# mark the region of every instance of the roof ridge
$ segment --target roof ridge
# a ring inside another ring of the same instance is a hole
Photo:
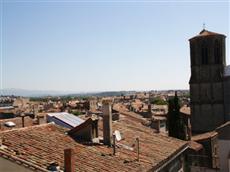
[[[229,125],[230,125],[230,121],[228,121],[226,122],[215,129],[216,133],[217,131],[217,130],[221,129]]]
[[[220,33],[214,32],[204,29],[200,31],[199,34],[189,39],[190,40],[195,39],[193,38],[197,38],[209,36],[213,36],[217,35],[221,36],[226,37],[225,35]]]
[[[219,36],[219,33],[210,31],[205,29],[204,29],[198,34],[201,34],[205,32],[211,33],[214,34],[218,34]]]
[[[15,131],[19,131],[23,130],[21,131],[31,129],[44,127],[47,126],[55,126],[55,124],[53,123],[44,123],[46,124],[42,124],[33,126],[29,126],[21,128],[14,128],[10,130],[1,131],[0,134],[3,133],[11,132]]]

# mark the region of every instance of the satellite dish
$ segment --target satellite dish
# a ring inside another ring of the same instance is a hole
[[[5,122],[4,125],[8,127],[15,127],[17,125],[13,122],[9,121],[7,122]]]
[[[120,132],[117,130],[115,130],[114,133],[117,141],[120,141],[122,139],[121,136]]]

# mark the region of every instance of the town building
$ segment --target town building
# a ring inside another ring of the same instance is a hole
[[[15,108],[12,106],[3,106],[5,107],[0,107],[0,119],[14,118],[15,116]]]
[[[218,142],[219,152],[220,170],[222,172],[229,172],[230,170],[230,121],[229,121],[224,124],[216,129],[216,131],[218,134]]]
[[[211,32],[207,30],[203,29],[200,34],[190,39],[189,38],[190,46],[191,75],[189,83],[190,84],[191,106],[191,121],[193,133],[199,133],[211,131],[217,127],[221,125],[229,119],[230,111],[230,93],[229,66],[226,65],[225,40],[226,36],[222,34]]]
[[[207,171],[212,172],[219,171],[220,166],[219,163],[219,156],[218,137],[218,133],[215,131],[211,131],[209,132],[203,133],[192,137],[192,141],[193,141],[202,145],[203,147],[202,151],[201,151],[197,154],[194,157],[194,154],[190,154],[189,156],[190,156],[189,162],[192,163],[191,166],[191,171],[194,172],[202,172]]]

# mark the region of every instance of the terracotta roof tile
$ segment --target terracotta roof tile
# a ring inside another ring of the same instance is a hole
[[[191,38],[190,40],[197,38],[209,36],[212,36],[217,35],[227,37],[225,35],[213,32],[203,29],[199,34],[199,35],[196,36]]]
[[[190,107],[184,106],[180,108],[180,112],[186,115],[191,115],[191,111]]]
[[[212,132],[208,132],[200,134],[193,136],[192,135],[192,140],[195,141],[205,140],[213,137],[217,135],[218,133],[215,131],[210,131]]]
[[[189,141],[189,148],[195,151],[199,151],[204,147],[202,145],[194,141]]]

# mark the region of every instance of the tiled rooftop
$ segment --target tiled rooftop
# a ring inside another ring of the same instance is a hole
[[[203,29],[199,34],[199,35],[196,36],[190,39],[191,40],[197,38],[209,36],[217,35],[227,37],[225,35],[213,32]]]
[[[210,131],[212,132],[208,132],[200,134],[193,136],[192,135],[192,140],[195,141],[205,140],[213,137],[217,135],[218,133],[215,131]]]
[[[141,123],[143,119],[133,112],[127,112],[123,111],[119,121],[113,123],[113,131],[118,130],[122,133],[123,140],[118,142],[117,154],[114,156],[112,155],[113,149],[103,145],[84,145],[73,140],[70,136],[66,135],[66,129],[60,127],[53,124],[45,124],[37,126],[9,130],[0,132],[0,138],[3,139],[3,145],[8,147],[5,149],[0,149],[0,156],[7,155],[14,159],[16,158],[32,164],[33,166],[37,166],[44,169],[53,161],[58,162],[63,169],[64,153],[64,149],[69,148],[73,148],[76,155],[76,170],[79,171],[136,171],[146,171],[155,168],[165,162],[179,151],[187,146],[186,142],[154,133],[152,129],[143,126]],[[140,162],[136,161],[136,157],[137,157],[135,149],[133,151],[128,149],[134,146],[136,137],[139,137],[140,141]],[[102,126],[100,121],[99,126],[100,130],[99,135],[101,135]]]
[[[190,107],[184,106],[180,108],[180,112],[186,115],[191,115],[191,111]]]
[[[199,151],[204,148],[203,147],[201,144],[200,144],[194,141],[189,141],[189,148],[195,151]]]

